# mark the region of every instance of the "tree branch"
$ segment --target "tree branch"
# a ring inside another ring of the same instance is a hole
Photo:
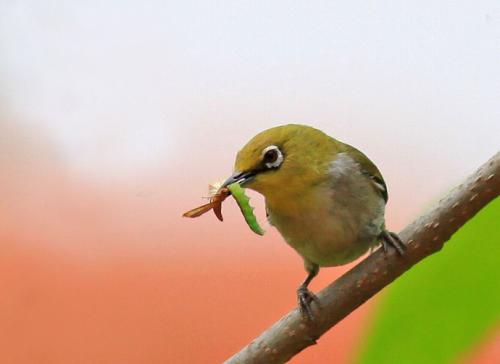
[[[466,222],[488,203],[496,198],[500,193],[500,151],[483,165],[463,183],[452,191],[431,210],[406,227],[399,235],[408,247],[405,256],[399,256],[392,248],[386,253],[379,249],[324,289],[318,295],[320,309],[316,304],[312,304],[315,317],[313,322],[303,319],[298,309],[293,310],[270,327],[239,352],[225,362],[230,364],[241,363],[284,363],[308,346],[315,344],[318,338],[358,307],[418,262],[441,249],[446,241]]]

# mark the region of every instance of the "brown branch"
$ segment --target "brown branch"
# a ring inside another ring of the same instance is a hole
[[[320,308],[313,304],[315,318],[313,322],[303,319],[298,310],[293,310],[273,325],[239,352],[225,362],[228,363],[284,363],[308,346],[315,344],[318,338],[354,310],[418,262],[441,249],[446,241],[466,222],[488,203],[496,198],[500,193],[500,152],[499,152],[438,203],[433,209],[410,224],[399,235],[408,247],[405,255],[401,258],[392,248],[386,253],[379,249],[324,289],[318,295]]]

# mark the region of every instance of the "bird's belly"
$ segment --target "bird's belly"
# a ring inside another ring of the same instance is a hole
[[[335,266],[349,263],[363,254],[372,246],[376,244],[377,238],[383,227],[383,203],[378,206],[365,206],[359,209],[355,207],[348,209],[339,206],[323,205],[312,210],[303,209],[301,213],[293,216],[275,213],[270,209],[269,214],[270,222],[279,230],[288,244],[292,247],[306,260],[321,266]]]
[[[288,225],[285,227],[276,226],[280,231],[289,245],[293,247],[300,255],[309,261],[317,264],[320,266],[335,266],[345,264],[352,261],[366,252],[370,246],[374,244],[375,236],[371,234],[367,235],[356,232],[350,224],[334,219],[328,221],[328,219],[319,224],[308,221],[303,221],[292,226]]]

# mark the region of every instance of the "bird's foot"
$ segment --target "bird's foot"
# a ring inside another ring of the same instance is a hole
[[[396,233],[387,231],[388,230],[384,230],[380,235],[382,247],[385,253],[386,252],[388,251],[388,247],[391,246],[396,249],[396,250],[399,254],[400,255],[404,255],[407,248],[405,245]]]
[[[300,286],[297,291],[298,304],[301,312],[303,316],[307,317],[311,322],[314,318],[314,316],[311,308],[311,304],[313,301],[318,302],[317,296],[313,293],[305,286]]]

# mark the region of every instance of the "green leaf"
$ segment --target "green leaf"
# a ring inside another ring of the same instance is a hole
[[[420,364],[431,363],[436,364],[453,362],[485,337],[486,332],[500,321],[500,199],[496,198],[455,234],[440,252],[424,260],[387,288],[380,302],[373,323],[367,334],[358,363],[389,363]]]

